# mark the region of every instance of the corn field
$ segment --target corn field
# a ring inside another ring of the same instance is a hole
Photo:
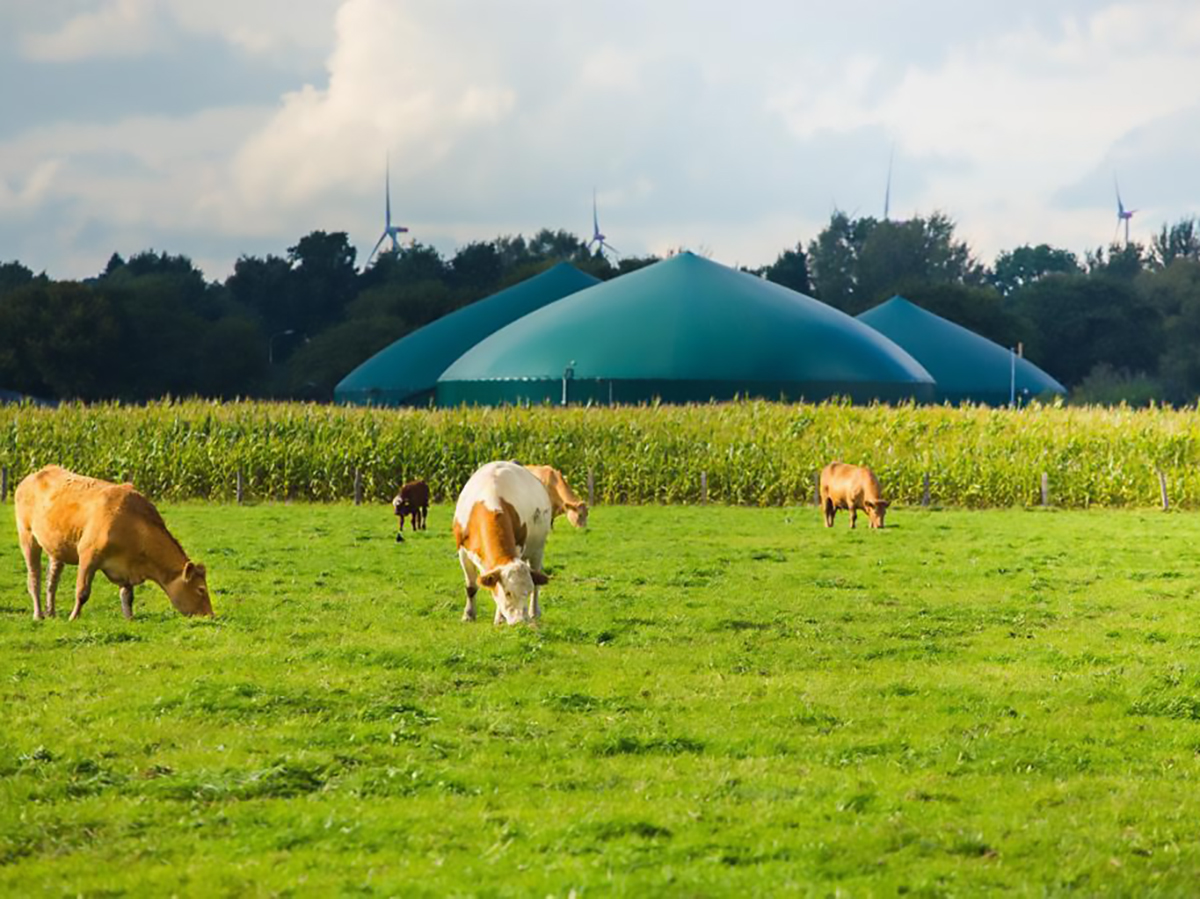
[[[19,478],[49,462],[109,480],[130,480],[147,495],[164,500],[233,500],[240,472],[248,499],[334,501],[352,497],[357,471],[366,501],[390,500],[401,481],[426,478],[436,498],[450,501],[476,467],[495,458],[556,465],[583,496],[591,471],[598,503],[687,503],[701,500],[701,473],[705,473],[708,501],[762,506],[813,502],[815,472],[832,459],[871,465],[893,503],[921,503],[927,474],[932,504],[977,507],[1040,504],[1042,472],[1048,476],[1051,504],[1066,507],[1159,505],[1161,470],[1168,486],[1171,506],[1200,507],[1200,417],[1195,409],[1072,407],[1034,404],[1022,409],[782,404],[754,401],[689,406],[460,408],[445,410],[406,410],[249,402],[167,401],[149,405],[0,406],[0,465],[8,469],[9,495]]]

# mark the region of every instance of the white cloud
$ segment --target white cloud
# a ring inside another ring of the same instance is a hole
[[[45,62],[66,62],[99,57],[117,57],[142,55],[165,40],[166,32],[158,17],[154,0],[110,0],[97,9],[71,17],[53,32],[27,35],[24,40],[24,51],[29,58]]]

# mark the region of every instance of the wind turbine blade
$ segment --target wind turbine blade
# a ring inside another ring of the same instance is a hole
[[[610,244],[604,242],[603,246],[615,254],[619,255],[620,251],[616,248]]]
[[[381,236],[369,255],[368,259],[372,258],[377,252],[384,241],[388,237],[388,233],[386,230]]]
[[[884,215],[884,221],[889,221],[890,199],[890,191],[892,175],[894,152],[894,142],[889,155],[889,164],[885,192]]]
[[[594,234],[599,234],[598,216],[597,201],[595,187],[593,193],[593,214]]]

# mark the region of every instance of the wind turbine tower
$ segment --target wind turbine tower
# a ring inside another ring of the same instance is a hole
[[[408,227],[400,225],[393,225],[391,220],[390,197],[390,156],[386,162],[385,175],[385,227],[383,232],[369,256],[368,261],[376,255],[385,240],[391,239],[391,254],[397,254],[400,249],[398,235],[409,231]]]
[[[594,229],[592,238],[586,246],[590,249],[594,246],[598,247],[602,254],[606,250],[615,254],[620,252],[608,242],[606,236],[601,232],[598,220],[598,213],[595,188],[593,194],[593,225]]]
[[[1124,226],[1124,237],[1125,245],[1128,246],[1130,239],[1130,220],[1137,210],[1135,209],[1126,209],[1123,204],[1119,189],[1119,185],[1114,174],[1114,184],[1118,206],[1117,217],[1117,231],[1121,228],[1122,222]],[[1114,240],[1115,242],[1116,232],[1114,232]]]
[[[885,192],[885,197],[883,215],[883,221],[889,221],[890,201],[890,192],[891,186],[894,155],[894,143],[889,154],[889,162]]]

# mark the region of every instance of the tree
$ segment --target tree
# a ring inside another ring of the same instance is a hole
[[[288,248],[288,258],[294,267],[290,314],[291,321],[283,326],[311,336],[341,318],[346,305],[358,290],[358,276],[355,266],[356,251],[345,232],[328,233],[318,230],[303,237],[295,246]]]
[[[233,274],[226,279],[225,287],[235,300],[261,319],[263,331],[268,334],[284,330],[293,324],[291,296],[293,267],[290,261],[274,255],[269,255],[265,258],[241,256],[235,264]]]
[[[0,382],[20,392],[49,397],[92,400],[112,396],[114,368],[129,354],[129,346],[121,338],[119,325],[110,303],[89,286],[76,282],[35,280],[9,293],[0,307]]]
[[[1113,369],[1134,372],[1155,372],[1163,346],[1162,317],[1158,310],[1137,291],[1130,280],[1109,275],[1049,275],[1014,294],[1013,301],[1017,312],[1029,321],[1031,326],[1028,356],[1069,387],[1079,383],[1099,362],[1108,363]]]
[[[1094,275],[1104,275],[1129,280],[1134,279],[1144,269],[1143,247],[1135,242],[1120,246],[1113,244],[1109,246],[1107,254],[1103,248],[1085,252],[1085,266],[1088,273]]]
[[[810,294],[812,290],[809,277],[808,259],[800,243],[795,248],[782,251],[774,262],[760,270],[760,274],[768,280],[804,294]]]
[[[824,302],[845,311],[856,306],[857,259],[867,233],[874,224],[874,219],[853,220],[843,212],[835,211],[831,216],[829,224],[809,244],[807,256],[811,284],[817,297]]]
[[[1152,239],[1150,253],[1150,264],[1158,268],[1165,269],[1178,259],[1200,260],[1200,231],[1195,217],[1186,217],[1169,227],[1164,223],[1159,233]]]
[[[977,284],[983,283],[983,269],[973,258],[967,243],[955,240],[953,220],[939,212],[902,222],[878,221],[869,217],[856,220],[839,211],[832,215],[829,225],[809,244],[808,259],[812,284],[818,298],[851,314],[857,314],[897,293],[911,292],[917,285],[950,283]]]
[[[30,284],[34,279],[32,271],[18,262],[14,262],[0,264],[0,297],[20,287]],[[44,274],[40,279],[45,280]]]
[[[1043,243],[1034,247],[1026,245],[999,254],[992,271],[988,274],[988,281],[1004,296],[1011,296],[1014,292],[1035,282],[1048,274],[1075,274],[1082,271],[1076,256],[1069,251],[1055,248]]]
[[[460,248],[450,262],[450,270],[453,282],[456,288],[478,296],[494,291],[503,270],[503,262],[493,242],[472,242]]]

